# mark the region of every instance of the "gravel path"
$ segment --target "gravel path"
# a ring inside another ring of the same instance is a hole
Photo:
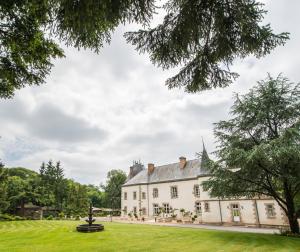
[[[138,224],[145,225],[170,226],[168,227],[192,228],[199,229],[219,230],[224,231],[242,232],[249,233],[259,233],[270,234],[279,233],[279,229],[275,228],[260,228],[241,226],[221,226],[205,224],[189,224],[169,223],[163,223],[159,222],[159,223],[152,221],[147,221],[143,222],[137,221],[129,221],[121,220],[113,218],[113,222]],[[110,219],[108,218],[96,218],[97,220],[102,221],[110,221]]]

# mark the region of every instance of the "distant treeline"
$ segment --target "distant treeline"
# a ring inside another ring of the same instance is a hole
[[[58,215],[62,213],[68,216],[72,216],[85,215],[91,201],[93,206],[101,208],[109,208],[120,209],[121,205],[121,185],[126,181],[126,176],[124,172],[120,170],[113,170],[108,173],[106,184],[97,186],[93,185],[86,185],[78,183],[71,179],[65,178],[64,171],[59,162],[54,163],[50,160],[47,164],[43,163],[40,168],[39,173],[32,170],[20,167],[12,168],[7,168],[0,162],[0,213],[16,214],[18,209],[19,215],[23,216],[27,204],[44,207],[48,209],[52,209],[54,213]]]

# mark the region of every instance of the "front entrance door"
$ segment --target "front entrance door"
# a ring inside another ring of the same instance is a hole
[[[240,222],[240,212],[239,205],[237,204],[232,204],[232,211],[233,221],[236,222]]]

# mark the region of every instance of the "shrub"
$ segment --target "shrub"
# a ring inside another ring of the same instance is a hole
[[[62,212],[61,211],[58,215],[58,216],[60,219],[64,219],[65,218],[65,214]]]
[[[14,216],[14,218],[16,221],[25,220],[25,218],[20,216]]]
[[[0,221],[11,221],[15,220],[15,217],[8,214],[0,214]]]
[[[300,234],[292,233],[289,229],[283,228],[281,228],[280,231],[280,235],[282,236],[293,237],[300,238]]]
[[[53,220],[55,218],[51,215],[50,215],[45,219],[49,220]]]
[[[78,214],[75,218],[75,220],[80,220],[80,216]]]

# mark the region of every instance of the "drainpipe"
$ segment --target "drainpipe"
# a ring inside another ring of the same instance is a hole
[[[221,207],[220,200],[218,200],[219,207],[220,215],[221,224],[223,224],[222,212]]]
[[[258,226],[259,227],[261,227],[259,215],[257,204],[257,200],[256,199],[254,200],[255,204],[255,209],[257,218]]]
[[[147,182],[147,207],[148,205],[147,210],[147,214],[149,218],[150,215],[149,214],[150,210],[149,205],[149,185]]]

